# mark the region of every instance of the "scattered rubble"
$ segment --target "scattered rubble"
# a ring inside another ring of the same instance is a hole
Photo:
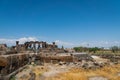
[[[30,78],[27,80],[35,80],[36,78],[36,74],[31,71],[30,74]]]
[[[19,44],[19,41],[16,41],[16,46],[12,46],[11,48],[8,48],[6,44],[0,44],[0,79],[7,76],[8,75],[12,73],[16,72],[15,75],[17,72],[20,68],[25,66],[31,64],[35,66],[36,65],[45,65],[46,63],[53,64],[51,65],[56,64],[63,67],[65,66],[69,66],[69,68],[68,69],[73,67],[87,69],[85,70],[90,69],[94,70],[100,68],[101,68],[107,65],[115,64],[119,64],[120,62],[120,55],[110,54],[95,55],[91,55],[87,53],[71,53],[75,51],[71,51],[68,54],[69,51],[64,50],[64,48],[58,48],[54,41],[52,44],[49,44],[43,41],[34,41],[26,42],[23,44]],[[36,73],[31,72],[30,74],[31,78],[30,76],[29,80],[35,80],[36,75],[34,74]],[[55,72],[44,73],[46,74],[50,74],[50,75],[54,73],[55,74],[61,72],[58,69],[54,71],[55,68],[53,68],[53,71]],[[64,72],[64,68],[58,68],[62,71],[63,70]],[[23,75],[22,77],[27,77]],[[65,53],[66,51],[67,53]]]

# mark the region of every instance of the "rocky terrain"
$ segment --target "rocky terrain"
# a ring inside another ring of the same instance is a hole
[[[118,63],[117,65],[111,62],[109,61],[111,60],[101,58],[97,56],[93,56],[91,57],[95,60],[93,61],[87,61],[83,60],[80,62],[60,62],[56,64],[48,63],[43,64],[45,65],[36,65],[35,63],[31,63],[27,68],[20,72],[16,75],[14,76],[15,80],[110,80],[108,79],[112,78],[112,76],[109,76],[109,78],[106,72],[110,70],[111,71],[115,74],[117,75],[117,78],[116,77],[115,77],[116,79],[112,79],[114,80],[118,80],[117,79],[119,77],[120,77],[119,74],[120,71],[117,71],[117,69],[120,69],[120,67]],[[79,74],[79,77],[81,74],[81,79],[80,77],[76,78]],[[82,76],[84,73],[84,79]],[[100,73],[100,70],[104,70],[102,71]],[[105,68],[108,67],[108,69]],[[113,67],[113,71],[112,69]],[[70,76],[71,74],[72,76]],[[107,77],[105,76],[107,75]],[[107,71],[104,71],[105,70]],[[72,78],[73,76],[73,79]],[[114,76],[113,77],[114,78]]]

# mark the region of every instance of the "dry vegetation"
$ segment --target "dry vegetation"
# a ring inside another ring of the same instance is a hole
[[[43,73],[48,71],[48,69],[46,67],[42,66],[35,66],[29,65],[31,66],[27,66],[29,67],[23,70],[23,71],[18,73],[15,78],[16,79],[10,79],[13,80],[29,80],[30,76],[29,74],[32,70],[33,73],[35,73],[36,77],[36,80],[41,80],[40,77],[42,73],[43,75]]]
[[[78,69],[74,68],[69,71],[70,72],[62,73],[54,77],[48,78],[46,79],[49,80],[89,80],[90,77],[99,76],[104,77],[110,80],[119,80],[120,78],[120,76],[118,76],[118,73],[120,73],[120,64],[116,65],[110,66],[106,66],[106,67],[100,69],[94,70],[90,70]]]
[[[69,70],[66,72],[67,71],[63,72],[63,70],[61,73],[57,73],[53,76],[44,76],[44,79],[41,79],[41,77],[45,72],[49,72],[48,73],[52,71],[54,70],[52,69],[54,69],[58,71],[58,69],[61,69],[59,65],[59,67],[52,65],[53,66],[50,66],[54,68],[49,70],[48,71],[48,66],[44,67],[46,66],[29,66],[29,68],[18,74],[21,74],[21,77],[18,79],[15,80],[28,80],[30,78],[29,71],[33,71],[36,75],[36,80],[88,80],[92,77],[100,77],[107,78],[109,80],[120,80],[120,64],[118,64],[116,65],[106,66],[102,68],[94,70],[96,69],[90,69],[86,70],[82,68],[73,68]],[[68,66],[64,67],[66,68],[70,67]],[[96,79],[99,80],[104,80],[102,79]]]

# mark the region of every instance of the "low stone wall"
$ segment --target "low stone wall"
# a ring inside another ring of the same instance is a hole
[[[4,76],[9,74],[20,68],[29,63],[29,59],[30,55],[28,53],[24,54],[26,53],[23,54],[22,52],[21,54],[17,54],[5,55],[1,55],[0,58],[0,63],[1,61],[0,66],[0,75],[3,75]]]
[[[58,62],[62,61],[63,62],[73,62],[73,57],[71,56],[51,56],[45,57],[47,56],[41,56],[40,58],[41,62],[47,63],[51,63],[53,61],[54,63],[54,61]]]

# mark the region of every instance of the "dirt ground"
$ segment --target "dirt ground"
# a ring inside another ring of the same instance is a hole
[[[95,70],[89,70],[79,69],[81,68],[77,69],[78,67],[73,63],[72,63],[68,65],[65,65],[61,64],[63,65],[57,64],[45,63],[44,66],[40,65],[35,65],[34,63],[32,64],[27,66],[27,68],[26,68],[17,74],[15,76],[15,80],[110,80],[108,79],[113,80],[119,80],[120,78],[120,64],[114,65],[105,66],[105,67]],[[106,60],[101,59],[103,60],[100,59],[100,58],[93,56],[97,62],[100,61],[98,62],[103,63],[104,61],[108,61]],[[35,75],[35,79],[30,79],[31,77],[30,73],[34,73]]]
[[[30,76],[29,74],[32,72],[36,74],[36,79],[34,80],[44,80],[48,78],[49,77],[53,77],[58,74],[61,73],[67,72],[70,68],[69,66],[69,68],[65,65],[60,65],[62,66],[55,64],[45,64],[44,66],[30,65],[29,64],[27,68],[20,72],[15,76],[16,80],[29,80]]]

